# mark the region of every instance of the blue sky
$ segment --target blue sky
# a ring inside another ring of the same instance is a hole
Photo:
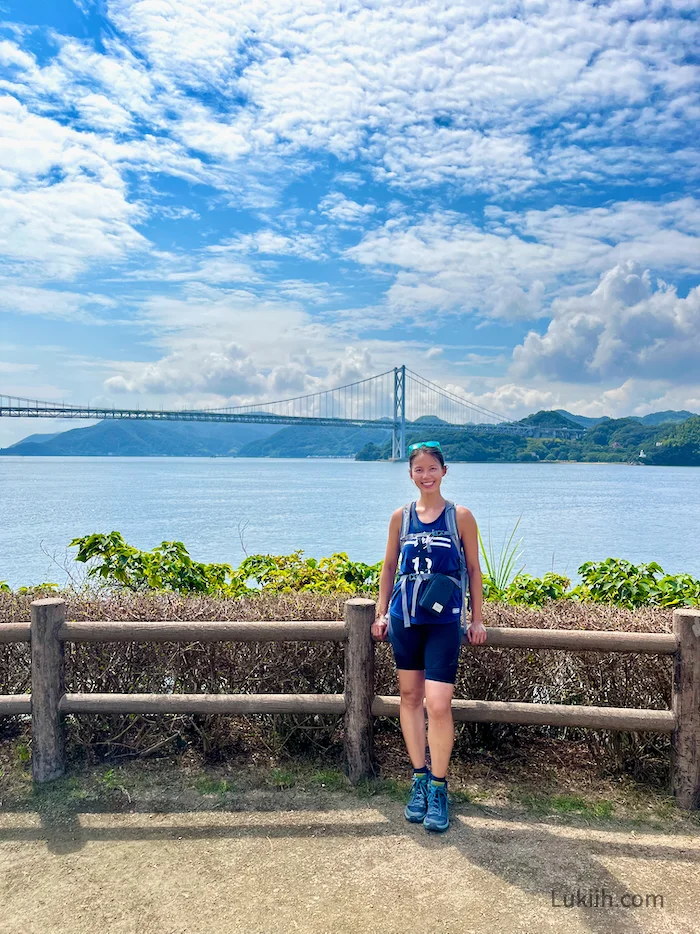
[[[240,404],[297,395],[379,373],[401,363],[470,400],[515,419],[545,407],[616,417],[672,408],[700,412],[700,214],[697,127],[700,120],[700,26],[696,1],[544,2],[326,2],[322,0],[180,0],[172,5],[146,0],[0,0],[0,392],[35,398],[144,407]],[[0,446],[34,431],[68,429],[70,423],[1,420]]]

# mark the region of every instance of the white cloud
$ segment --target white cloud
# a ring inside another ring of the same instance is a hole
[[[647,380],[664,379],[678,383],[697,383],[700,351],[700,286],[691,290],[686,298],[678,297],[675,288],[662,282],[655,286],[649,270],[629,261],[616,266],[603,276],[597,288],[588,296],[558,300],[552,305],[553,318],[543,336],[531,331],[513,353],[512,375],[519,377],[581,382],[634,377]]]
[[[694,274],[700,254],[700,202],[687,198],[668,203],[622,202],[605,207],[588,209],[559,207],[544,211],[507,212],[492,206],[486,213],[486,226],[482,229],[457,212],[435,213],[417,220],[402,215],[365,234],[360,243],[345,252],[349,257],[372,268],[395,268],[394,280],[387,293],[387,313],[390,320],[413,319],[429,325],[432,316],[443,314],[469,314],[511,320],[537,318],[547,314],[550,301],[593,286],[602,273],[616,264],[631,261],[653,266],[659,274]]]
[[[597,132],[613,154],[625,149],[624,159],[602,156],[603,172],[623,179],[638,159],[662,179],[671,139],[687,139],[698,104],[698,71],[684,59],[698,43],[700,26],[682,10],[646,4],[631,12],[624,0],[603,4],[558,0],[515,7],[507,0],[456,5],[444,0],[432,0],[403,7],[354,3],[340,8],[331,0],[250,0],[246,3],[185,0],[167,8],[142,0],[112,0],[105,13],[122,39],[106,39],[102,54],[73,38],[55,37],[59,50],[53,62],[40,68],[27,53],[7,42],[1,52],[17,73],[6,86],[45,107],[70,102],[95,129],[123,132],[138,118],[160,136],[165,128],[177,146],[203,153],[226,171],[243,160],[253,165],[273,153],[283,157],[323,150],[345,161],[360,156],[389,184],[412,188],[444,182],[468,190],[512,192],[571,171],[574,163],[562,155],[560,125],[570,134]],[[578,178],[583,181],[597,167],[581,165]],[[203,102],[215,96],[220,106]]]
[[[228,241],[208,247],[209,252],[219,254],[230,252],[249,254],[296,256],[307,259],[320,260],[325,258],[325,254],[319,235],[299,233],[292,236],[288,236],[269,229],[264,229],[254,233],[241,235]]]
[[[6,374],[24,372],[32,372],[39,368],[37,364],[22,363],[7,361],[0,361],[0,374]]]
[[[115,306],[116,302],[107,296],[91,293],[82,293],[23,285],[0,278],[0,311],[26,315],[32,315],[78,321],[87,324],[102,323],[99,312]]]
[[[319,204],[319,209],[321,213],[329,217],[341,226],[349,226],[364,223],[376,210],[376,206],[369,203],[361,204],[337,192],[331,192],[323,198]]]
[[[118,262],[132,290],[124,299],[135,323],[160,356],[147,375],[143,363],[104,363],[124,391],[204,397],[237,387],[252,396],[304,392],[330,378],[342,380],[411,360],[448,371],[453,365],[433,353],[427,330],[420,341],[365,341],[368,351],[345,352],[357,331],[413,321],[428,329],[447,315],[512,322],[554,316],[545,336],[529,336],[516,355],[530,386],[486,376],[468,385],[489,408],[579,402],[621,405],[647,405],[649,374],[667,372],[674,348],[680,353],[679,379],[688,381],[696,340],[682,337],[697,322],[694,301],[643,277],[644,268],[671,281],[697,278],[700,237],[700,204],[678,193],[659,202],[655,186],[688,192],[699,167],[693,130],[700,117],[700,71],[689,56],[698,46],[700,27],[691,2],[663,3],[485,0],[463,5],[437,0],[393,6],[329,0],[184,0],[165,6],[146,0],[109,0],[99,45],[51,32],[36,59],[23,44],[24,27],[9,28],[16,41],[0,41],[0,135],[0,246],[4,275],[18,278],[0,300],[22,314],[52,314],[83,321],[100,320],[102,283],[60,292],[38,288],[44,279],[72,280]],[[367,227],[388,194],[387,223],[365,234],[338,268],[328,262],[351,227]],[[204,196],[194,207],[161,207],[161,176],[171,175]],[[603,275],[640,263],[639,281],[604,299],[595,298]],[[538,384],[541,372],[564,373],[566,340],[577,342],[588,356],[549,390]],[[603,203],[600,185],[650,190],[649,202]],[[157,251],[139,228],[166,219],[185,247],[171,241]],[[483,200],[456,200],[475,191],[490,197],[484,215],[444,211],[444,205],[480,205]],[[217,228],[230,206],[267,212],[232,222],[224,235]],[[475,346],[456,366],[500,363],[501,358]],[[309,307],[341,299],[340,289],[354,300],[337,312],[308,315]],[[308,261],[325,263],[324,280],[338,274],[339,285],[309,281]],[[525,194],[542,210],[514,209]],[[195,219],[208,239],[191,244]],[[574,370],[592,389],[571,388]],[[225,349],[234,342],[244,349],[240,359]],[[223,235],[230,238],[206,249],[200,245]],[[381,281],[388,283],[386,302],[377,296]],[[145,284],[161,278],[163,295]],[[74,0],[85,13],[93,0]]]
[[[162,394],[201,392],[214,393],[229,397],[259,393],[264,387],[264,383],[252,361],[237,343],[230,343],[221,350],[200,355],[177,352],[155,363],[147,365],[143,370],[130,378],[121,375],[109,378],[105,381],[105,388],[112,392],[130,392]]]
[[[12,98],[0,98],[0,133],[5,143],[0,149],[0,172],[4,173],[4,190],[0,188],[0,215],[3,219],[0,235],[0,254],[20,265],[27,264],[39,273],[51,278],[71,279],[95,261],[120,262],[132,250],[144,248],[148,241],[132,226],[143,216],[141,208],[127,201],[125,187],[119,174],[95,149],[91,135],[83,136],[51,119],[34,115]]]

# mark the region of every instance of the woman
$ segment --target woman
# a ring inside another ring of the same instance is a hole
[[[407,821],[422,822],[427,830],[442,832],[449,828],[446,772],[455,738],[451,706],[462,638],[466,631],[471,644],[482,644],[487,640],[482,618],[482,580],[478,554],[477,525],[469,509],[447,502],[441,494],[441,483],[447,471],[439,442],[421,442],[408,447],[410,477],[421,493],[415,504],[395,510],[390,521],[387,548],[380,579],[379,601],[371,635],[377,640],[390,639],[397,667],[400,693],[400,725],[413,768],[413,780],[405,814]],[[430,752],[431,772],[426,768],[426,739],[423,698],[428,712],[427,740]],[[467,625],[465,601],[467,574],[472,621]],[[393,584],[400,556],[399,578]]]

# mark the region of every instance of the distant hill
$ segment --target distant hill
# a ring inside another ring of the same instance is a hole
[[[604,418],[595,421],[589,426],[576,425],[582,430],[580,437],[547,437],[547,430],[575,424],[559,412],[541,411],[524,419],[519,423],[538,427],[541,437],[529,437],[492,432],[467,431],[435,426],[433,439],[440,441],[447,462],[492,462],[515,463],[552,462],[595,462],[700,466],[700,416],[692,416],[678,425],[664,421],[658,424],[644,424],[641,419],[630,417],[619,419]],[[389,440],[383,444],[370,442],[358,452],[355,459],[363,461],[389,460],[393,451]],[[407,445],[423,439],[425,435],[412,426],[406,437]]]
[[[539,412],[527,416],[513,424],[531,425],[546,428],[575,428],[580,429],[582,426],[570,417],[564,415],[557,411],[549,410],[540,410]]]
[[[632,416],[634,418],[638,418],[644,425],[656,425],[666,423],[682,423],[692,417],[697,417],[697,413],[693,413],[685,410],[678,411],[668,410],[662,412],[654,413],[650,413],[642,417]]]
[[[54,432],[56,433],[39,434],[39,433],[30,435],[18,442],[16,442],[2,452],[5,453],[11,448],[15,447],[20,444],[31,443],[43,443],[57,436],[60,432]]]
[[[33,435],[0,451],[1,455],[44,456],[231,456],[250,441],[263,439],[276,431],[276,427],[265,425],[177,421],[138,421],[129,419],[119,420],[107,419],[91,427],[73,429],[50,436],[40,442],[41,435]]]
[[[681,423],[697,414],[684,410],[678,411],[670,410],[654,413],[650,413],[644,416],[628,416],[646,425],[657,425],[665,423]],[[591,427],[605,421],[611,420],[609,416],[602,416],[596,418],[573,414],[561,409],[553,410],[574,422],[585,427]]]
[[[610,416],[594,417],[590,417],[572,414],[566,410],[560,409],[552,410],[565,418],[580,426],[589,427],[596,425],[601,421],[607,420]]]
[[[700,466],[700,416],[693,416],[681,424],[670,427],[660,443],[650,448],[646,455],[648,463],[673,466]]]
[[[365,429],[361,428],[338,428],[322,426],[307,425],[285,427],[264,439],[248,443],[237,452],[237,456],[246,457],[298,457],[321,456],[352,457],[368,443],[382,444],[392,435],[390,430]]]

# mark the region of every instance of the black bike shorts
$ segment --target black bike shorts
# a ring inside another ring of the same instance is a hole
[[[412,670],[425,670],[425,679],[455,683],[463,634],[460,627],[459,619],[445,623],[412,625],[405,628],[403,619],[391,615],[389,618],[388,637],[393,649],[397,669]]]

